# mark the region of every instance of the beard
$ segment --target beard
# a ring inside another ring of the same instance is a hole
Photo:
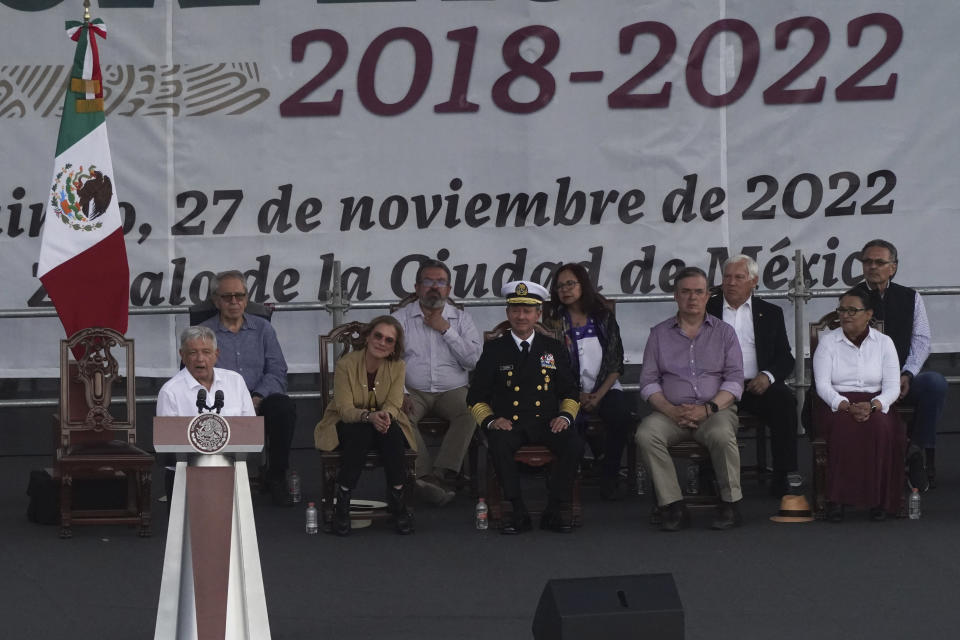
[[[432,309],[438,309],[444,307],[446,300],[439,293],[429,292],[419,299],[420,304],[425,308]]]

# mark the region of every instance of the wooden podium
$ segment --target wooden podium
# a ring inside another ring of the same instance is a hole
[[[186,454],[186,461],[177,461],[173,493],[169,498],[170,512],[154,640],[211,639],[236,639],[259,640],[270,639],[270,633],[246,463],[236,459],[237,454],[259,453],[263,448],[263,417],[219,417],[193,422],[201,416],[181,417],[158,417],[154,417],[154,448],[159,453]]]

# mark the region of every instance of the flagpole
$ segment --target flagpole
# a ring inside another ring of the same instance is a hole
[[[91,17],[90,12],[90,0],[84,0],[84,13],[83,20],[85,24],[90,22]]]

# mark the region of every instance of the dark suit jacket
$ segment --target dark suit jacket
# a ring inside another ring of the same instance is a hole
[[[522,424],[526,422],[548,421],[559,415],[564,415],[573,421],[579,409],[578,387],[570,366],[568,353],[560,342],[538,333],[533,339],[529,354],[524,362],[511,334],[508,330],[499,338],[486,342],[474,372],[467,397],[467,402],[478,424],[483,428],[496,417],[503,417]]]
[[[783,311],[776,305],[753,296],[751,301],[758,367],[760,371],[768,371],[774,375],[777,384],[783,384],[785,379],[793,373],[795,361],[788,342]],[[709,299],[706,308],[707,312],[719,318],[723,319],[723,306],[722,293],[717,293]]]

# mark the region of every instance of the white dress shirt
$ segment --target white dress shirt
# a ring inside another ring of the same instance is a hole
[[[468,386],[468,373],[474,369],[482,350],[482,343],[479,331],[469,314],[447,302],[441,315],[451,324],[443,334],[424,323],[423,311],[418,301],[414,301],[395,311],[393,315],[403,327],[405,347],[403,358],[406,365],[405,387],[433,393],[448,391],[455,388]]]
[[[745,381],[753,379],[758,373],[758,365],[752,309],[752,295],[745,302],[735,309],[724,298],[722,319],[729,324],[734,327],[741,348]],[[763,372],[769,379],[771,384],[777,381],[771,372],[764,370]]]
[[[900,391],[899,359],[892,339],[872,328],[859,348],[844,336],[842,327],[825,333],[821,337],[813,359],[814,376],[817,394],[836,412],[842,400],[847,400],[843,392],[867,392],[877,394],[872,398],[880,401],[884,414],[898,398]]]
[[[197,405],[197,392],[205,387],[192,376],[187,369],[183,368],[163,385],[158,395],[156,416],[193,416],[198,414]],[[207,393],[206,405],[212,405],[216,391],[224,391],[224,406],[220,413],[224,416],[256,416],[250,393],[241,374],[225,369],[213,368],[214,378],[211,387]]]

